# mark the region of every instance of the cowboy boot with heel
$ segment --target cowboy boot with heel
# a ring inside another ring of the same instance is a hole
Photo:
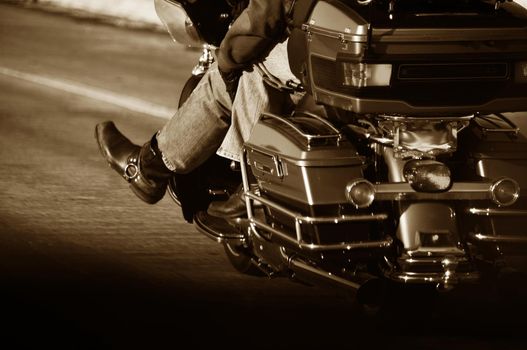
[[[163,161],[161,152],[157,145],[156,134],[147,142],[142,146],[135,145],[118,130],[113,122],[109,121],[97,125],[95,129],[95,135],[100,151],[110,166],[126,180],[130,185],[131,190],[142,200],[149,204],[154,204],[162,199],[167,189],[168,181],[174,174],[171,170],[166,167]]]

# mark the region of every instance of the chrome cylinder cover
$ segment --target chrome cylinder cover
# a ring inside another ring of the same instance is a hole
[[[442,118],[425,118],[398,116],[379,116],[379,128],[385,138],[393,140],[394,157],[399,158],[411,158],[415,159],[434,158],[439,155],[453,153],[457,148],[457,136],[459,131],[466,127],[473,116]]]

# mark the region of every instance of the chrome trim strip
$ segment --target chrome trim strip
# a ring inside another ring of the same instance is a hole
[[[367,42],[368,38],[367,37],[367,33],[362,33],[360,32],[352,34],[347,34],[341,33],[326,29],[325,28],[310,24],[303,24],[301,29],[310,35],[315,34],[328,37],[334,39],[338,39],[342,42],[355,42],[360,43]]]
[[[486,235],[477,233],[470,233],[469,237],[474,240],[479,242],[500,243],[516,243],[527,244],[527,236],[505,235]]]
[[[402,273],[395,272],[389,273],[387,277],[393,280],[408,283],[439,283],[450,284],[462,281],[465,282],[477,281],[480,277],[479,273],[475,272],[458,273],[454,273],[451,275],[444,273],[426,273],[406,272]]]
[[[421,121],[419,122],[426,121],[446,121],[463,122],[467,122],[474,118],[474,114],[467,115],[461,116],[451,116],[453,117],[439,115],[435,117],[419,117],[405,116],[385,114],[382,114],[378,116],[378,118],[386,120],[403,122],[406,121]]]
[[[376,189],[375,198],[377,200],[409,200],[407,199],[423,200],[486,200],[491,198],[490,191],[492,183],[480,182],[459,182],[453,183],[450,189],[445,192],[430,193],[422,192],[417,192],[411,187],[409,183],[401,182],[399,183],[383,183],[374,185]]]
[[[464,256],[465,252],[459,248],[453,246],[450,247],[421,247],[416,250],[408,250],[407,253],[410,259],[431,258],[444,258],[445,255],[456,256],[459,260],[459,256]]]
[[[500,209],[486,208],[471,208],[467,209],[467,211],[468,215],[469,214],[480,216],[527,216],[527,210]]]

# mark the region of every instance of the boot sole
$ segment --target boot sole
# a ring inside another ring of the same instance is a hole
[[[152,197],[145,194],[136,187],[134,186],[130,183],[129,187],[136,196],[144,202],[148,204],[155,204],[159,202],[163,197],[163,196],[159,198],[152,198]]]

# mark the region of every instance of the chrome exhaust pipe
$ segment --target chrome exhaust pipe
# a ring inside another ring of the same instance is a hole
[[[344,278],[331,273],[309,264],[299,257],[289,256],[282,250],[282,255],[287,262],[288,266],[293,272],[295,277],[302,281],[314,281],[323,284],[340,287],[353,292],[358,302],[365,305],[379,305],[383,300],[385,292],[385,280],[367,273],[358,273],[350,278]]]

